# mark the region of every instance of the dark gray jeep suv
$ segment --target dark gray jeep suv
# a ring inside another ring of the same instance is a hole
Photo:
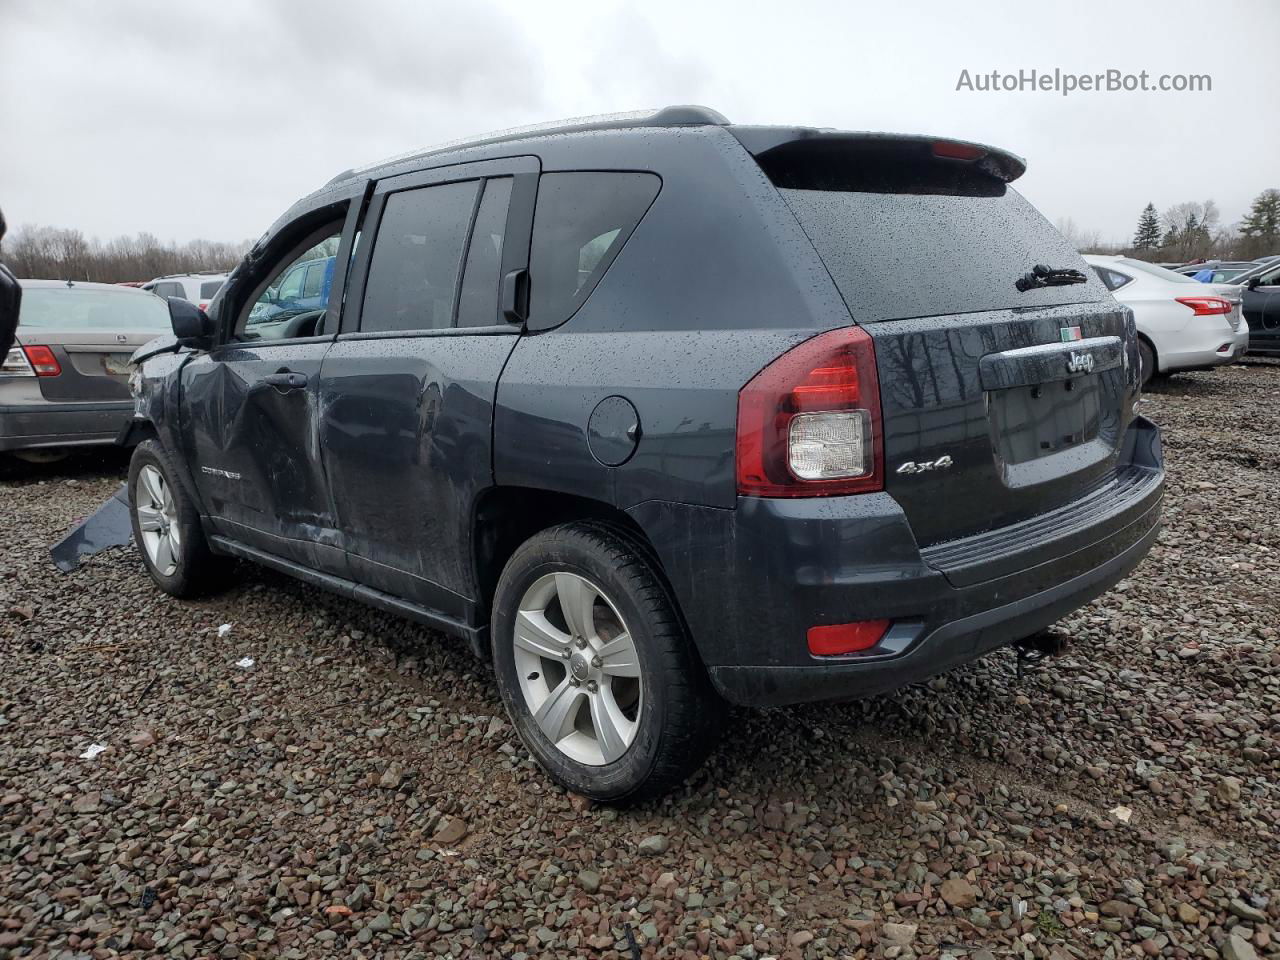
[[[346,172],[292,207],[259,241],[204,313],[185,301],[170,301],[175,337],[139,350],[129,496],[144,564],[162,588],[181,597],[216,585],[230,557],[248,559],[466,639],[493,667],[504,702],[524,742],[561,785],[613,802],[655,794],[682,780],[712,748],[725,701],[753,706],[860,697],[916,681],[1033,634],[1103,592],[1140,562],[1157,534],[1164,474],[1157,428],[1134,412],[1139,369],[1134,321],[1056,231],[1009,186],[1025,164],[1001,149],[922,137],[734,125],[707,108],[679,108],[493,136]]]

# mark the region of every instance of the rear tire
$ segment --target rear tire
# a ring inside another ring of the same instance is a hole
[[[1144,339],[1139,339],[1140,373],[1140,381],[1143,387],[1147,386],[1158,373],[1158,367],[1154,350],[1150,344]]]
[[[201,526],[198,511],[181,484],[167,454],[156,439],[147,439],[134,448],[129,471],[128,496],[134,540],[148,573],[161,589],[175,597],[188,598],[209,594],[226,586],[233,563],[232,559],[211,553]]]
[[[606,524],[582,522],[553,527],[527,540],[509,560],[496,587],[491,634],[495,672],[505,706],[522,740],[551,777],[567,789],[602,802],[628,803],[659,795],[680,783],[700,765],[717,741],[724,711],[690,642],[663,583],[640,548],[621,531]]]

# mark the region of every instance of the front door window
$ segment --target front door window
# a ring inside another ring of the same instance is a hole
[[[251,307],[240,338],[246,340],[281,339],[315,335],[318,322],[327,309],[342,226],[339,222],[333,226],[331,234],[285,262]]]

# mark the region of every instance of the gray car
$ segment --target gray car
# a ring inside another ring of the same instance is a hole
[[[0,364],[0,452],[10,452],[26,460],[48,460],[63,455],[68,447],[111,443],[132,412],[128,383],[130,353],[170,327],[165,302],[151,293],[116,285],[47,280],[21,280],[23,292],[16,342]]]

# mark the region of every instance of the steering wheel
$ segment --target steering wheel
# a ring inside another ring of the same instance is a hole
[[[281,339],[287,339],[310,336],[314,335],[317,321],[326,313],[326,309],[319,309],[298,314],[287,321],[281,335]]]

